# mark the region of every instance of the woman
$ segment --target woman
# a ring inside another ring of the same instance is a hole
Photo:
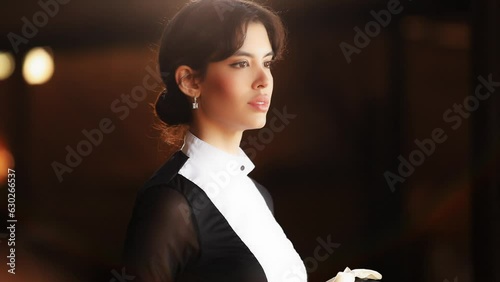
[[[126,271],[135,277],[134,281],[246,281],[250,282],[307,281],[307,273],[299,255],[273,216],[272,198],[265,188],[247,175],[255,166],[239,146],[245,130],[262,128],[265,124],[273,90],[273,77],[270,69],[273,61],[280,59],[284,50],[285,30],[277,14],[259,4],[242,0],[198,0],[189,3],[181,9],[167,25],[162,38],[159,55],[160,70],[167,89],[158,98],[155,106],[156,114],[164,125],[164,135],[174,144],[179,133],[182,146],[145,184],[139,193],[128,228],[123,257]]]

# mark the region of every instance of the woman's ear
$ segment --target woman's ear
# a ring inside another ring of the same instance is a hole
[[[181,91],[185,94],[191,97],[200,97],[200,87],[196,74],[189,66],[183,65],[178,67],[175,73],[175,79],[178,86]]]

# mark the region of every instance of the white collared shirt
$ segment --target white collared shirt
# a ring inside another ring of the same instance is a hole
[[[276,221],[265,200],[248,174],[256,167],[240,147],[236,155],[228,153],[203,141],[188,131],[185,137],[182,152],[189,158],[179,171],[179,173],[200,187],[205,193],[225,218],[236,233],[254,255],[261,265],[269,282],[298,281],[307,281],[307,273],[303,262],[281,227]]]

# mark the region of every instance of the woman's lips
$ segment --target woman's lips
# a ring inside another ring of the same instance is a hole
[[[269,107],[269,102],[263,101],[255,101],[257,102],[253,102],[247,103],[251,106],[256,110],[263,112],[264,112],[268,111]]]
[[[270,103],[270,100],[267,95],[265,95],[261,94],[248,103],[251,106],[256,110],[263,112],[264,112],[268,111]]]

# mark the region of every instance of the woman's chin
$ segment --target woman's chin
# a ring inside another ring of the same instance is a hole
[[[259,122],[255,122],[250,126],[248,128],[249,130],[256,129],[262,129],[266,124],[266,120],[264,120]]]

